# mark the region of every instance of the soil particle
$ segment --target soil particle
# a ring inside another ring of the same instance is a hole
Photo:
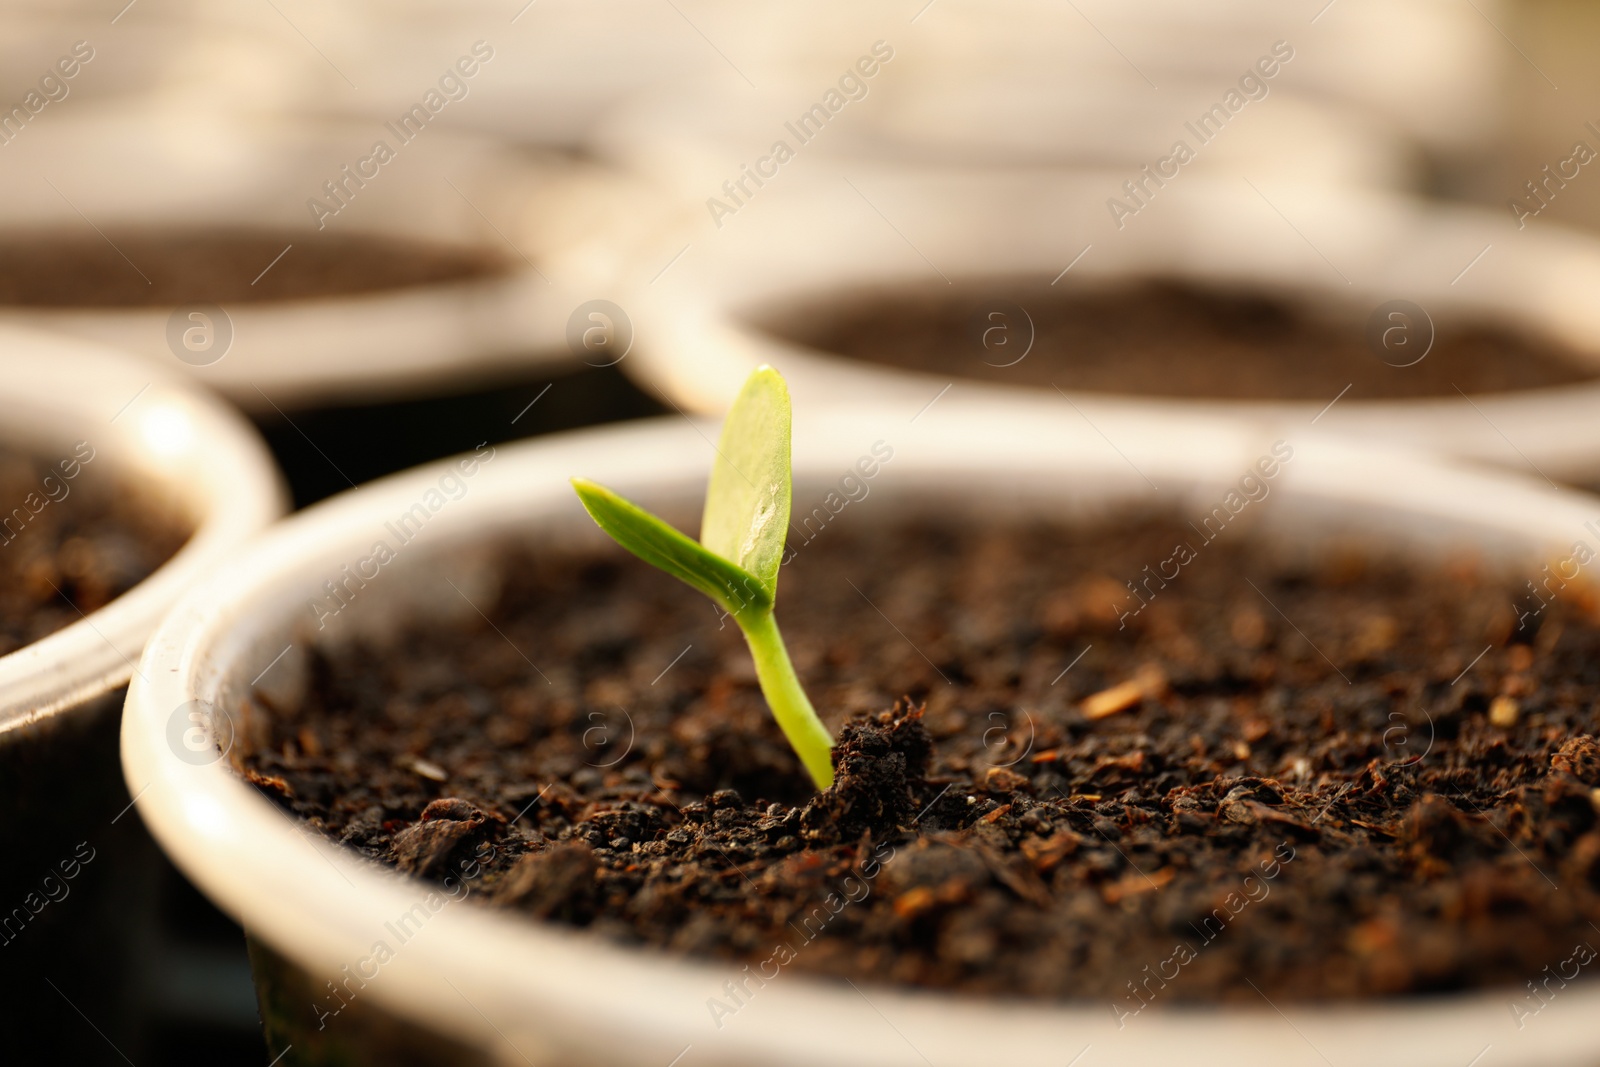
[[[1600,745],[1593,736],[1585,734],[1566,740],[1551,759],[1552,770],[1570,775],[1588,786],[1600,786]]]
[[[589,900],[600,865],[593,849],[582,841],[558,843],[546,849],[522,857],[496,887],[495,900],[499,904],[520,906],[530,914],[542,919],[563,919],[570,922],[592,919],[593,912]]]
[[[849,721],[840,732],[832,752],[836,780],[831,788],[814,796],[806,805],[800,817],[801,834],[808,840],[827,839],[853,840],[865,834],[880,840],[905,830],[914,818],[932,750],[932,739],[921,723],[922,711],[899,708],[875,718]]]
[[[467,801],[459,798],[440,798],[429,803],[423,810],[417,822],[399,831],[392,841],[390,861],[402,871],[423,876],[442,875],[453,871],[461,859],[470,855],[473,846],[498,835],[505,820],[496,814],[483,811]]]

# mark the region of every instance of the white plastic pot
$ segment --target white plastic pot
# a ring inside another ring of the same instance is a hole
[[[68,79],[66,91],[49,84],[41,88],[55,95],[38,115],[41,122],[52,122],[88,104],[138,99],[141,107],[186,103],[211,109],[228,120],[274,112],[302,113],[331,96],[355,91],[308,40],[306,13],[291,0],[255,8],[210,4],[202,0],[139,0],[108,6],[89,0],[14,0],[0,29],[0,99],[8,108],[22,101],[28,90],[40,90],[40,77],[79,41],[93,50],[93,57]]]
[[[1521,61],[1495,27],[1507,25],[1506,4],[1477,0],[1470,6],[1446,0],[1336,0],[1286,6],[1269,0],[1227,0],[1202,6],[1171,0],[1129,4],[1111,0],[1083,0],[1064,6],[1045,0],[939,0],[908,27],[880,19],[881,35],[903,41],[917,80],[927,84],[943,78],[979,85],[997,80],[1033,87],[1040,95],[1086,94],[1164,96],[1176,82],[1192,81],[1221,92],[1276,41],[1287,41],[1297,54],[1280,79],[1288,90],[1381,117],[1430,150],[1449,153],[1490,147],[1505,115],[1501,76]]]
[[[605,543],[576,502],[566,478],[580,470],[654,506],[693,510],[704,491],[714,429],[674,418],[627,428],[587,431],[504,449],[467,479],[469,489],[434,513],[420,534],[317,636],[311,603],[340,568],[370,553],[386,522],[419,501],[453,465],[426,466],[318,505],[288,520],[174,611],[150,646],[124,715],[124,769],[145,821],[177,865],[256,939],[275,1054],[287,1040],[310,1062],[341,1040],[340,1063],[386,1062],[360,1047],[369,1035],[402,1036],[415,1061],[465,1064],[792,1065],[1061,1064],[1092,1046],[1092,1063],[1286,1065],[1387,1062],[1416,1067],[1462,1067],[1488,1044],[1530,1066],[1592,1063],[1600,1045],[1591,1024],[1600,989],[1567,989],[1521,1034],[1500,991],[1364,1004],[1171,1011],[1119,1028],[1104,1004],[1012,1003],[790,976],[770,984],[719,1029],[706,1008],[734,967],[623,947],[464,902],[443,906],[364,983],[347,1009],[318,1029],[312,999],[392,935],[383,924],[425,900],[429,887],[380,868],[295,825],[215,755],[205,766],[177,756],[165,736],[174,709],[208,701],[217,724],[234,719],[257,677],[276,703],[297,699],[307,664],[296,642],[314,635],[332,642],[390,627],[404,614],[471,615],[459,592],[494,588],[474,547],[504,536],[536,543]],[[1272,443],[1250,428],[1191,422],[1101,425],[1115,446],[1084,425],[1051,418],[1049,410],[946,399],[915,420],[879,408],[840,408],[796,421],[796,499],[819,494],[876,438],[892,442],[895,458],[873,487],[878,513],[928,506],[1087,516],[1119,503],[1160,503],[1197,511]],[[1313,551],[1327,539],[1351,539],[1410,554],[1423,565],[1456,548],[1535,567],[1554,546],[1567,546],[1597,510],[1591,499],[1518,478],[1394,454],[1371,454],[1303,428],[1260,534]],[[286,980],[304,996],[279,996]]]
[[[1495,394],[1404,400],[1235,401],[1078,392],[1065,401],[1050,390],[953,379],[851,360],[784,341],[751,322],[837,293],[848,300],[879,287],[937,291],[948,283],[1013,278],[1072,287],[1160,278],[1254,289],[1308,304],[1372,308],[1399,298],[1417,303],[1439,329],[1476,323],[1526,330],[1570,347],[1600,375],[1600,241],[1554,228],[1517,232],[1508,215],[1377,193],[1179,175],[1119,226],[1106,202],[1121,193],[1122,172],[879,169],[849,178],[781,174],[717,227],[704,209],[687,209],[681,233],[663,242],[660,261],[687,241],[692,247],[658,281],[632,287],[643,344],[624,368],[685,409],[715,413],[725,408],[752,367],[765,362],[783,367],[798,405],[874,397],[915,410],[943,390],[995,400],[1043,395],[1056,401],[1061,418],[1208,416],[1301,426],[1325,407],[1318,426],[1572,480],[1600,479],[1600,382]]]
[[[125,813],[131,805],[116,764],[119,714],[125,686],[155,625],[178,596],[284,510],[285,495],[270,457],[249,424],[203,389],[124,354],[85,342],[0,325],[0,440],[48,465],[93,450],[77,475],[192,523],[193,533],[177,553],[121,597],[55,632],[0,658],[0,849],[7,859],[0,870],[1,1014],[7,1051],[20,1060],[89,1062],[104,1051],[104,1039],[81,1025],[80,1010],[117,1043],[129,1041],[134,1002],[145,985],[138,969],[147,961],[140,945],[153,934],[157,857],[142,829]],[[60,495],[42,507],[71,506],[72,483],[57,481],[42,491]],[[38,509],[21,499],[3,503],[8,523],[15,508]]]
[[[867,78],[851,66],[869,54],[874,41],[868,36],[829,67],[775,73],[758,92],[706,78],[692,85],[640,94],[597,126],[592,142],[609,158],[657,178],[697,205],[714,196],[738,204],[721,186],[725,180],[749,182],[746,173],[781,140],[796,154],[773,181],[784,186],[797,174],[858,178],[865,172],[897,166],[922,169],[1025,167],[1103,169],[1131,177],[1168,154],[1180,138],[1197,152],[1184,174],[1247,175],[1257,182],[1391,188],[1410,187],[1417,169],[1411,148],[1381,117],[1299,92],[1289,84],[1288,67],[1255,91],[1266,95],[1248,102],[1205,142],[1185,125],[1208,113],[1239,78],[1169,78],[1164,93],[1136,90],[1107,94],[1102,80],[1086,77],[1069,85],[1055,86],[1043,71],[1008,71],[1008,77],[945,70],[944,77],[912,66],[917,44],[904,42]],[[799,125],[831,91],[836,108]]]
[[[617,256],[606,244],[620,222],[642,213],[638,182],[564,156],[522,152],[499,142],[456,132],[447,109],[405,143],[380,119],[323,123],[299,114],[267,119],[223,116],[201,106],[182,108],[137,102],[44,113],[4,150],[7,165],[0,179],[0,231],[60,230],[93,237],[93,230],[226,227],[282,230],[285,246],[315,243],[324,232],[366,233],[491,254],[506,264],[503,272],[476,279],[349,295],[229,304],[196,348],[181,341],[189,320],[180,312],[176,342],[171,328],[177,308],[0,308],[0,318],[114,344],[165,367],[187,371],[252,410],[337,399],[365,400],[442,386],[461,389],[475,380],[542,364],[579,362],[567,340],[568,317],[584,301],[615,297],[608,284]],[[357,188],[342,168],[362,168],[380,140],[395,153]],[[310,201],[337,207],[324,183],[343,180],[348,203],[330,216],[312,212]],[[292,248],[281,263],[260,262],[261,271],[293,269]]]
[[[1498,4],[1470,7],[1441,0],[1350,0],[1295,12],[1267,0],[1226,0],[1200,8],[1174,0],[1132,4],[1094,0],[1068,5],[1042,0],[941,0],[899,13],[857,4],[819,3],[803,11],[691,12],[747,77],[732,75],[727,64],[708,64],[690,92],[650,85],[600,126],[594,140],[610,155],[650,169],[663,160],[692,156],[701,200],[782,135],[782,124],[818,102],[869,48],[893,52],[881,70],[843,89],[850,99],[808,155],[832,154],[843,168],[893,158],[908,163],[960,162],[993,166],[1123,166],[1155,162],[1180,137],[1196,142],[1184,128],[1265,66],[1272,76],[1244,90],[1252,99],[1195,167],[1270,181],[1408,188],[1423,176],[1422,155],[1446,166],[1480,162],[1500,129],[1504,104],[1498,73],[1517,59],[1494,28]]]
[[[6,413],[0,435],[7,447],[35,451],[45,459],[83,439],[96,451],[96,462],[115,469],[130,495],[174,503],[194,521],[194,534],[172,558],[138,585],[92,615],[0,659],[0,745],[128,681],[146,640],[170,604],[205,572],[236,553],[241,543],[283,513],[287,499],[272,459],[251,426],[232,409],[175,375],[155,372],[125,354],[90,343],[4,325],[0,327],[0,401]]]
[[[408,107],[477,41],[494,49],[461,109],[462,128],[525,144],[579,146],[606,111],[629,94],[723,62],[696,29],[721,37],[723,19],[700,2],[686,11],[644,0],[618,0],[599,6],[579,0],[520,0],[511,6],[485,0],[405,0],[400,4],[364,0],[345,5],[299,4],[293,17],[319,40],[361,90],[353,93],[313,54],[310,60],[321,68],[310,72],[328,91],[304,94],[303,108],[347,117],[358,113],[387,120]],[[277,17],[241,8],[235,17],[262,21]]]

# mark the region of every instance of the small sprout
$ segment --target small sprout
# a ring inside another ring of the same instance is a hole
[[[791,512],[790,403],[785,381],[772,367],[761,366],[745,382],[724,423],[708,487],[698,544],[655,516],[596,483],[579,478],[571,479],[581,501],[597,525],[627,550],[710,597],[737,622],[750,647],[762,691],[779,726],[820,790],[832,785],[831,740],[797,678],[773,616],[779,571]]]

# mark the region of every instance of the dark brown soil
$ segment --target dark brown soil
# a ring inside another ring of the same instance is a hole
[[[492,622],[401,624],[391,642],[315,653],[310,691],[295,713],[253,705],[246,773],[266,796],[367,857],[434,880],[475,875],[473,898],[615,939],[749,964],[747,991],[786,969],[968,991],[1108,1000],[1119,1016],[1175,1000],[1230,999],[1359,997],[1527,983],[1600,939],[1600,709],[1600,596],[1570,583],[1520,630],[1512,598],[1523,584],[1459,558],[1426,569],[1336,552],[1312,567],[1274,558],[1235,525],[1207,544],[1182,522],[1135,519],[1086,530],[1042,524],[967,526],[947,518],[880,527],[867,504],[805,544],[784,571],[778,610],[799,672],[838,740],[836,785],[816,796],[766,714],[741,637],[700,596],[619,551],[596,556],[504,549],[502,589],[477,601]],[[1181,540],[1199,554],[1139,612],[1124,583],[1171,556]]]
[[[186,520],[156,502],[133,498],[104,458],[96,458],[92,446],[85,445],[51,460],[0,451],[0,655],[9,653],[79,620],[133,587],[178,551],[192,531]]]
[[[51,307],[140,307],[209,302],[218,304],[315,299],[475,279],[503,271],[505,262],[488,252],[358,233],[198,229],[190,230],[108,230],[105,235],[44,231],[0,236],[0,305]]]
[[[1350,386],[1346,399],[1452,397],[1571,384],[1600,375],[1600,363],[1514,333],[1452,322],[1435,313],[1436,342],[1421,361],[1406,367],[1416,349],[1387,351],[1382,359],[1366,338],[1371,308],[1323,308],[1317,313],[1270,295],[1200,289],[1176,283],[1155,283],[1104,290],[1052,289],[1031,281],[960,288],[868,293],[793,309],[768,324],[779,334],[828,353],[942,376],[1065,390],[1186,398],[1330,400]],[[1030,318],[1035,338],[1025,357]]]

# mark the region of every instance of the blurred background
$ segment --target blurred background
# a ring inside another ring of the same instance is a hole
[[[1059,260],[1115,229],[1122,190],[1186,139],[1197,151],[1180,173],[1249,181],[1265,193],[1305,188],[1479,205],[1507,243],[1528,227],[1600,227],[1600,179],[1575,146],[1600,146],[1600,6],[1581,0],[917,0],[756,5],[718,0],[346,0],[6,0],[0,7],[0,317],[113,342],[164,368],[192,374],[248,412],[273,449],[300,507],[387,473],[480,445],[678,409],[633,376],[630,357],[650,348],[649,317],[631,301],[674,273],[705,279],[744,207],[777,200],[766,189],[872,174],[1010,171],[1110,176],[1099,184],[1062,180],[1086,223]],[[161,929],[150,931],[126,1055],[135,1063],[265,1064],[242,932],[169,869],[164,870]],[[1242,99],[1225,132],[1199,139],[1189,126],[1233,91]],[[794,242],[837,200],[786,200]],[[876,218],[914,248],[916,229],[891,203],[868,202]],[[820,102],[827,129],[804,121]],[[781,139],[794,158],[772,158]]]

